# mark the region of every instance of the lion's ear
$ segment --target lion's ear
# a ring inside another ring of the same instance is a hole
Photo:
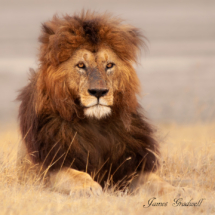
[[[55,26],[50,22],[45,22],[47,23],[43,23],[42,26],[42,34],[39,38],[39,42],[44,43],[42,44],[47,44],[49,41],[50,34],[51,35],[55,34],[55,30],[54,32]]]
[[[61,19],[56,16],[54,16],[52,20],[44,23],[42,26],[42,30],[41,35],[39,38],[40,43],[41,41],[40,52],[40,57],[39,59],[43,66],[44,65],[48,65],[58,66],[61,62],[65,61],[71,57],[74,50],[84,43],[84,39],[80,35],[80,27],[74,25],[75,19],[71,19],[64,17],[64,19]]]
[[[39,42],[41,42],[43,44],[48,44],[49,42],[50,36],[55,34],[58,28],[57,22],[58,24],[59,20],[57,17],[58,16],[54,16],[52,20],[44,23],[42,23],[41,36],[39,38]]]
[[[52,63],[50,64],[56,65],[58,60],[57,61],[56,54],[52,54],[54,53],[55,46],[57,45],[56,40],[56,35],[58,30],[59,22],[60,22],[56,15],[54,16],[52,20],[44,23],[42,25],[41,34],[39,38],[39,42],[41,42],[40,51],[40,60],[43,64]]]
[[[146,46],[146,42],[145,44],[146,39],[144,35],[143,35],[139,29],[131,26],[128,26],[126,29],[126,34],[127,44],[128,44],[131,58],[132,61],[136,61],[137,56],[143,46],[144,49]]]
[[[129,39],[132,44],[136,47],[138,48],[142,46],[140,45],[143,45],[143,38],[145,38],[142,34],[138,28],[130,27],[132,28],[128,28]]]

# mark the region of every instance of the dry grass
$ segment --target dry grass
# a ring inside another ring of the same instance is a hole
[[[59,194],[42,188],[43,186],[26,184],[21,185],[17,182],[16,173],[16,152],[18,144],[20,138],[15,125],[8,128],[1,129],[0,138],[1,148],[0,155],[0,214],[44,214],[48,215],[59,214],[143,214],[208,214],[215,213],[215,157],[215,123],[209,123],[207,124],[183,125],[159,125],[158,135],[161,142],[162,158],[161,157],[162,165],[159,174],[165,179],[177,186],[186,186],[193,187],[196,191],[194,196],[184,195],[184,201],[189,201],[191,197],[196,201],[202,198],[206,199],[201,206],[193,207],[179,206],[181,207],[173,207],[172,204],[176,194],[173,194],[161,197],[157,197],[157,202],[168,202],[168,207],[160,206],[147,208],[143,208],[143,204],[147,204],[149,198],[154,197],[144,193],[133,196],[128,196],[122,193],[105,192],[101,197],[91,197],[73,198],[69,196]]]

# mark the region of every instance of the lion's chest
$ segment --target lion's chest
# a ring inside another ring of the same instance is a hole
[[[136,168],[138,163],[136,154],[129,148],[126,139],[127,134],[118,132],[118,129],[111,129],[107,126],[103,125],[100,127],[97,125],[85,126],[84,129],[82,128],[83,131],[77,131],[77,141],[78,147],[74,148],[75,153],[73,155],[74,162],[72,167],[82,171],[86,171],[90,174],[95,175],[96,178],[103,177],[102,180],[106,181],[109,174],[109,178],[112,174],[112,179],[115,181],[121,180],[124,176],[129,177],[134,172]]]

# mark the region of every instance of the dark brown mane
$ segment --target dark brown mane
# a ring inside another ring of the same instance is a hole
[[[84,12],[79,16],[70,16],[66,15],[62,20],[55,15],[52,20],[43,24],[42,34],[38,40],[42,43],[41,50],[40,61],[43,63],[51,63],[57,65],[62,62],[68,59],[76,49],[81,47],[85,47],[92,50],[97,49],[100,45],[105,43],[112,48],[115,53],[122,59],[126,61],[135,61],[137,52],[141,44],[143,44],[142,35],[137,28],[127,25],[123,25],[121,20],[116,18],[111,17],[110,14],[99,15],[99,14],[89,12],[85,13]]]
[[[79,16],[65,16],[62,20],[56,16],[50,21],[43,24],[42,31],[40,38],[41,46],[39,59],[41,64],[37,72],[32,72],[30,82],[21,92],[17,99],[21,102],[19,112],[19,116],[21,133],[33,162],[43,164],[44,168],[59,169],[63,166],[65,166],[90,173],[103,185],[107,178],[114,173],[113,180],[115,183],[123,179],[128,179],[134,172],[147,171],[155,171],[158,166],[157,154],[159,155],[158,145],[154,138],[153,130],[150,125],[142,114],[135,95],[138,90],[138,80],[133,80],[125,90],[127,94],[124,95],[123,91],[116,92],[112,116],[100,120],[96,119],[89,119],[84,117],[77,92],[69,90],[65,81],[67,77],[64,73],[60,73],[56,74],[56,68],[63,62],[72,56],[75,50],[81,47],[94,51],[104,44],[109,46],[132,70],[130,63],[135,61],[137,52],[142,42],[142,37],[138,29],[131,26],[122,25],[120,20],[114,18],[110,18],[106,15],[100,15],[92,13],[84,13]]]

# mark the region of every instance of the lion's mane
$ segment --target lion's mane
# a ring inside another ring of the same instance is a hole
[[[137,28],[127,25],[123,25],[120,19],[110,17],[108,14],[102,15],[87,12],[80,15],[70,16],[66,15],[61,19],[56,16],[50,21],[43,24],[42,29],[42,33],[39,39],[41,43],[39,58],[40,64],[39,68],[36,72],[32,71],[29,84],[23,89],[17,99],[21,101],[19,112],[20,126],[22,136],[29,154],[33,163],[38,163],[51,170],[56,170],[64,166],[70,167],[82,171],[86,171],[94,176],[103,186],[106,179],[112,175],[113,182],[118,182],[123,179],[129,179],[134,172],[146,171],[155,171],[159,165],[157,155],[159,154],[158,145],[154,138],[153,129],[142,114],[135,95],[138,91],[139,84],[135,77],[123,89],[114,93],[114,102],[112,115],[101,120],[91,119],[84,117],[77,92],[70,90],[65,81],[68,75],[64,73],[56,72],[59,65],[68,59],[73,56],[74,51],[81,47],[83,47],[95,53],[102,44],[108,45],[117,55],[122,60],[129,65],[134,62],[143,37]]]

